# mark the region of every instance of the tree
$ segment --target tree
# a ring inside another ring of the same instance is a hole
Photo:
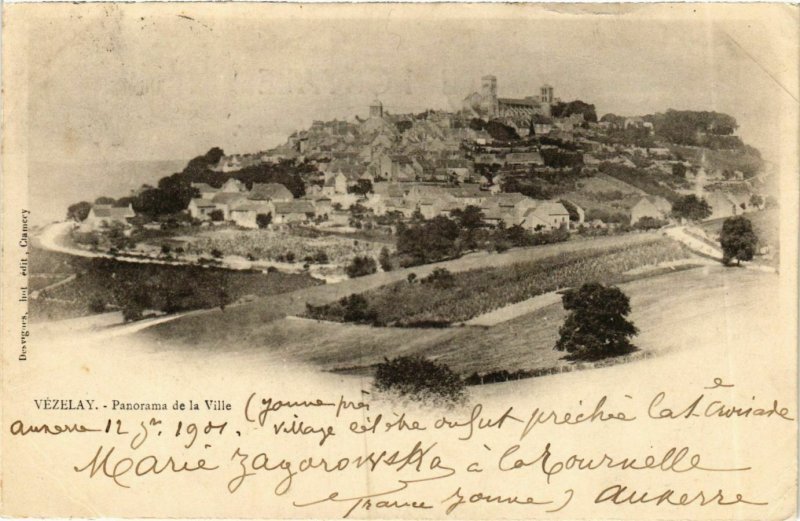
[[[399,132],[402,133],[412,128],[413,126],[413,122],[408,120],[402,120],[397,122],[396,121],[395,125]]]
[[[208,165],[216,165],[220,160],[225,155],[223,150],[219,147],[213,147],[205,154],[204,159]]]
[[[748,261],[753,259],[758,243],[758,239],[753,229],[751,221],[743,216],[736,216],[728,218],[724,221],[720,237],[720,241],[723,251],[723,264],[729,265],[732,260],[736,259],[738,265],[742,261]]]
[[[573,114],[581,114],[585,122],[597,122],[597,118],[595,106],[584,102],[580,100],[575,100],[567,103],[559,102],[552,105],[551,112],[552,116],[556,118],[565,118],[570,116]]]
[[[540,153],[546,166],[554,168],[564,168],[579,167],[583,165],[583,154],[575,151],[563,150],[559,148],[543,148]]]
[[[479,118],[471,118],[468,124],[469,128],[476,131],[481,131],[485,129],[486,123],[483,119]]]
[[[450,271],[445,268],[436,268],[430,275],[420,280],[424,284],[429,284],[437,289],[448,289],[454,287],[456,284],[455,276]]]
[[[136,200],[136,198],[132,196],[126,196],[118,199],[114,202],[114,206],[117,207],[126,207],[133,204]]]
[[[359,179],[354,186],[349,188],[350,193],[364,196],[372,192],[373,188],[372,182],[368,179]]]
[[[634,228],[644,230],[658,229],[667,225],[668,223],[667,221],[649,216],[643,216],[638,220],[634,226]]]
[[[342,318],[346,322],[367,323],[371,323],[375,321],[377,317],[377,313],[369,307],[369,304],[365,297],[359,294],[352,294],[339,300],[339,304],[343,307],[343,314]]]
[[[387,272],[394,270],[394,265],[392,261],[391,255],[387,247],[384,246],[381,250],[379,256],[379,263],[383,271]]]
[[[457,240],[460,234],[460,229],[457,223],[448,217],[439,215],[428,221],[423,220],[413,221],[407,225],[400,223],[397,230],[397,253],[406,256],[408,262],[400,263],[405,266],[423,264],[457,256],[461,253]]]
[[[741,146],[741,142],[737,139],[720,140],[719,137],[732,135],[738,126],[736,119],[727,114],[705,111],[681,111],[670,109],[664,114],[656,114],[651,116],[656,134],[675,144],[698,146],[707,145],[718,149],[720,144],[735,145]]]
[[[681,197],[672,204],[672,213],[675,217],[684,218],[695,221],[701,220],[710,216],[712,212],[711,207],[705,199],[700,198],[693,194],[689,194]]]
[[[597,360],[608,357],[622,355],[635,351],[636,347],[630,343],[629,338],[637,334],[637,328],[626,317],[631,311],[629,297],[616,287],[595,283],[586,283],[578,289],[570,289],[563,294],[562,301],[565,310],[570,312],[559,331],[560,336],[555,346],[555,350],[568,352],[567,358],[574,360]]]
[[[364,256],[355,256],[349,265],[345,267],[345,271],[349,278],[353,278],[367,275],[375,273],[377,270],[377,263],[372,257]]]
[[[520,138],[515,128],[514,128],[499,121],[493,120],[485,124],[485,129],[493,140],[507,142],[520,140]]]
[[[264,214],[260,213],[256,215],[256,223],[259,228],[267,228],[272,221],[272,217],[271,213]]]
[[[677,162],[672,165],[672,174],[677,177],[684,178],[685,178],[686,174],[686,170],[687,170],[684,164],[679,162]]]
[[[483,211],[478,207],[473,205],[469,205],[462,209],[456,209],[451,212],[452,217],[461,229],[461,234],[464,248],[469,249],[475,249],[479,246],[477,238],[480,230],[486,227]]]
[[[463,209],[457,208],[452,211],[451,215],[462,229],[471,231],[485,227],[484,216],[483,212],[480,207],[473,205],[468,205]]]
[[[87,218],[92,206],[89,202],[82,201],[69,206],[67,212],[67,219],[71,219],[77,222],[81,222]]]
[[[754,194],[750,196],[749,202],[750,206],[757,207],[762,207],[764,204],[764,198],[758,194]]]
[[[212,221],[219,222],[224,220],[224,212],[220,209],[215,209],[210,212],[209,213],[209,217],[210,217]]]
[[[113,221],[107,225],[107,236],[112,248],[119,250],[123,250],[129,247],[135,246],[135,242],[133,241],[125,234],[126,230],[125,225],[119,222]]]
[[[625,122],[625,118],[612,113],[609,113],[602,116],[600,120],[601,122],[608,123],[615,127],[622,128]]]
[[[115,199],[114,199],[110,197],[102,196],[97,198],[94,202],[95,205],[112,205],[115,203]]]
[[[118,299],[122,308],[123,318],[125,322],[140,320],[144,317],[144,311],[152,307],[151,295],[148,293],[148,289],[140,286],[128,288],[118,290],[119,294]]]

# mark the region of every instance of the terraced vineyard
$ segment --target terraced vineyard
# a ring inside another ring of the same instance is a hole
[[[531,262],[519,263],[504,267],[478,269],[450,275],[445,284],[424,280],[417,282],[398,282],[361,294],[359,299],[352,297],[321,306],[307,306],[307,317],[344,322],[358,322],[389,326],[412,327],[440,327],[468,320],[482,314],[544,293],[578,285],[590,281],[613,283],[625,281],[625,272],[642,266],[688,258],[691,254],[680,244],[664,237],[634,245],[599,248],[561,254]]]

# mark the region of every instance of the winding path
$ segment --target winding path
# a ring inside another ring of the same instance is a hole
[[[722,261],[723,253],[721,249],[713,246],[706,242],[689,233],[684,225],[670,228],[665,231],[666,235],[684,244],[691,250],[719,261]],[[699,230],[694,233],[703,234]]]

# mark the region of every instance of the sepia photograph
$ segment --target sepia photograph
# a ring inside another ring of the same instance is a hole
[[[4,6],[3,341],[3,513],[21,516],[356,518],[787,519],[796,512],[796,398],[798,110],[798,10],[789,5],[561,5],[53,4]]]

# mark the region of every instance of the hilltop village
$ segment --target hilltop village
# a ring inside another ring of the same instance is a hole
[[[371,375],[401,345],[426,356],[434,354],[472,385],[553,372],[572,362],[552,349],[564,311],[560,297],[574,287],[591,292],[616,283],[640,302],[651,301],[652,316],[662,316],[662,303],[677,296],[706,312],[711,301],[696,302],[686,287],[725,288],[725,299],[731,298],[728,285],[735,272],[724,266],[751,261],[756,272],[778,269],[777,210],[768,163],[738,137],[736,119],[718,112],[677,110],[634,116],[598,115],[595,106],[583,100],[561,101],[556,88],[546,84],[518,97],[506,96],[495,76],[485,76],[475,92],[466,92],[458,110],[395,114],[376,99],[350,120],[318,121],[289,135],[279,147],[236,155],[215,147],[189,161],[182,170],[118,198],[107,196],[70,205],[65,222],[51,224],[37,236],[31,266],[30,310],[35,322],[91,315],[126,322],[171,315],[180,341],[193,343],[235,328],[249,335],[232,343],[270,349],[341,372]],[[635,347],[625,347],[607,356],[626,356]],[[183,321],[179,314],[192,310],[204,311]],[[230,318],[247,327],[228,328]]]
[[[440,251],[440,259],[478,248],[503,248],[568,239],[570,235],[602,235],[657,228],[686,219],[721,218],[763,208],[772,202],[764,190],[764,167],[758,152],[736,137],[737,122],[729,115],[712,112],[677,111],[632,117],[607,114],[598,118],[594,105],[578,100],[561,102],[553,86],[542,85],[535,94],[518,98],[500,97],[497,77],[484,76],[477,91],[466,94],[459,111],[428,110],[413,114],[393,114],[377,99],[368,106],[367,115],[350,120],[314,121],[309,128],[292,133],[282,145],[260,152],[227,155],[217,147],[190,161],[184,171],[162,179],[156,187],[145,185],[123,198],[103,197],[71,206],[68,217],[80,223],[72,237],[79,247],[119,254],[162,255],[219,263],[231,256],[244,263],[305,261],[304,267],[336,256],[340,273],[354,254],[407,254],[418,241],[413,255],[396,261],[403,266],[437,260],[426,253],[425,241],[437,242],[449,224],[462,229],[472,220],[482,233],[445,239],[451,246]],[[336,253],[312,251],[304,254],[274,245],[310,235],[336,240],[345,237],[355,240],[356,247],[341,246]],[[235,230],[270,230],[272,235],[222,241]],[[275,239],[264,247],[265,236]]]
[[[487,222],[538,230],[584,224],[599,227],[625,222],[633,226],[645,217],[661,220],[668,218],[676,195],[692,193],[709,202],[715,217],[744,211],[757,191],[758,158],[733,135],[734,128],[693,129],[694,133],[708,133],[708,148],[672,142],[655,131],[662,115],[624,118],[610,114],[598,119],[592,106],[579,101],[564,103],[554,96],[554,87],[544,84],[539,94],[518,99],[499,97],[496,77],[485,76],[480,91],[466,95],[461,112],[428,111],[418,114],[390,114],[377,99],[370,104],[368,117],[347,121],[314,121],[310,128],[293,133],[282,146],[259,153],[220,155],[207,169],[220,175],[205,182],[191,183],[196,192],[185,209],[192,218],[204,221],[228,221],[247,228],[258,228],[257,215],[269,215],[273,224],[326,221],[331,226],[349,224],[351,207],[358,204],[376,216],[392,214],[409,219],[416,211],[428,219],[473,205],[482,209]],[[303,194],[298,194],[277,183],[243,183],[234,175],[253,166],[286,163],[310,165],[314,171],[302,174]],[[110,221],[125,222],[136,215],[134,206],[94,205],[82,228],[95,229]],[[597,190],[581,190],[580,179],[592,179],[588,184],[603,185]],[[709,153],[715,156],[728,154],[731,158],[715,162],[706,157]]]

